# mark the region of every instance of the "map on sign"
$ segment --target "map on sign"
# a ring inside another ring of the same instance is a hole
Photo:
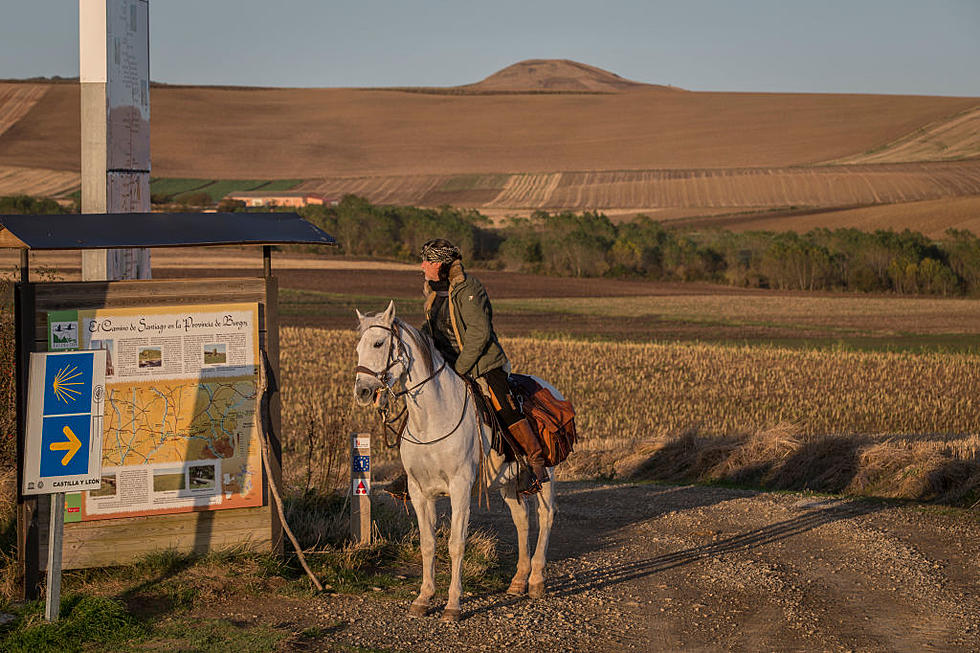
[[[49,324],[77,321],[81,347],[106,351],[105,411],[102,426],[102,475],[100,488],[84,493],[79,510],[65,517],[70,521],[196,510],[262,505],[261,457],[258,442],[258,304],[229,304],[220,305],[57,312],[49,313]]]
[[[104,407],[104,351],[86,352],[32,353],[30,364],[27,425],[23,479],[23,493],[30,494],[75,491],[100,485],[102,411]]]

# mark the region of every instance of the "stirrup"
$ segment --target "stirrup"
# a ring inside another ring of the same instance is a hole
[[[520,491],[520,495],[529,496],[539,493],[543,489],[542,484],[537,478],[536,476],[532,475],[528,487]]]

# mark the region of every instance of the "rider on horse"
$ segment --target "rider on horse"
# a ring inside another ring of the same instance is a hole
[[[484,286],[477,278],[464,272],[460,250],[446,239],[433,239],[423,244],[421,265],[425,280],[425,321],[420,330],[430,336],[438,349],[459,375],[476,380],[481,379],[500,421],[524,451],[533,474],[525,493],[537,493],[550,478],[545,468],[541,445],[533,429],[518,407],[507,382],[509,363],[492,327],[492,308]]]

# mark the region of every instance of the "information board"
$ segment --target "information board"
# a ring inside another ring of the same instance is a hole
[[[49,349],[78,347],[103,351],[105,358],[105,418],[102,423],[101,484],[77,497],[68,497],[67,522],[163,513],[258,506],[262,505],[261,455],[258,438],[257,392],[259,359],[258,336],[258,303],[129,308],[48,312]]]

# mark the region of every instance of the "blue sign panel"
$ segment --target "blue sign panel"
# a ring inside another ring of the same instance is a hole
[[[352,462],[352,470],[355,472],[366,472],[370,471],[370,456],[364,455],[354,455]]]
[[[89,352],[48,357],[45,364],[43,415],[56,415],[78,413],[90,413],[92,409],[92,386],[93,354]]]
[[[88,414],[51,417],[44,417],[41,438],[40,477],[50,477],[83,474],[88,473],[92,415]]]

